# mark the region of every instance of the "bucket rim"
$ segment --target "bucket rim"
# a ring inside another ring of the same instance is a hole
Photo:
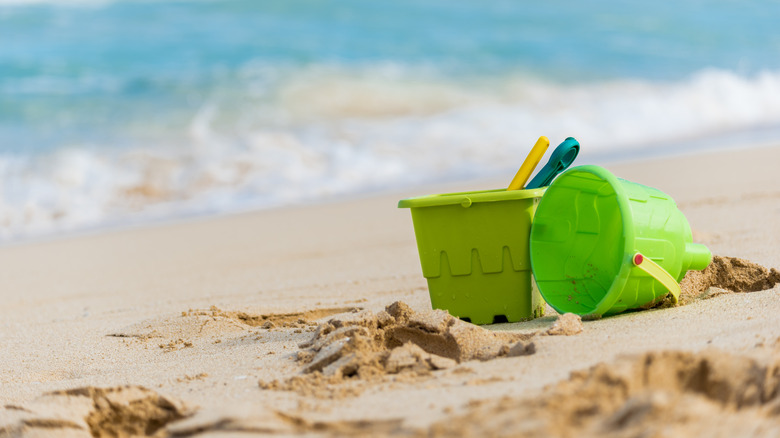
[[[607,169],[596,165],[584,165],[572,168],[560,175],[553,183],[551,187],[555,185],[557,181],[565,180],[567,176],[579,172],[590,173],[609,183],[615,193],[623,229],[624,242],[621,267],[615,275],[614,281],[601,299],[586,316],[601,316],[607,313],[619,298],[620,294],[628,279],[632,266],[631,259],[633,255],[633,244],[635,236],[634,224],[629,220],[632,216],[630,209],[629,200],[620,179]],[[529,238],[530,256],[532,271],[535,271],[535,264],[533,247],[535,239]],[[566,313],[565,309],[560,308],[545,298],[545,301],[559,313]],[[540,292],[544,298],[544,290],[539,286]],[[531,237],[533,235],[533,228],[536,223],[532,223]]]
[[[635,231],[635,227],[632,219],[633,217],[628,196],[622,183],[621,179],[605,168],[594,165],[580,166],[581,170],[591,173],[607,181],[615,191],[616,195],[616,200],[621,215],[621,219],[623,230],[624,242],[621,266],[615,277],[615,279],[601,301],[596,306],[592,314],[600,315],[606,315],[620,297],[633,267],[632,261],[634,249]]]
[[[403,199],[398,202],[398,208],[412,208],[429,207],[453,205],[461,205],[467,207],[474,203],[495,202],[536,198],[541,198],[548,187],[520,190],[507,190],[506,188],[474,191],[448,193],[440,194],[433,194]]]

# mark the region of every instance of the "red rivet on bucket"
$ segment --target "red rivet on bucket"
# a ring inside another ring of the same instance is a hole
[[[643,261],[643,257],[641,253],[636,253],[633,259],[634,266],[635,265],[640,265]]]

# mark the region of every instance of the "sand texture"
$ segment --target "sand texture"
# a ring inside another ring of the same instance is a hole
[[[716,257],[706,271],[689,273],[682,282],[682,297],[676,306],[668,298],[646,309],[586,322],[572,314],[558,315],[548,306],[546,316],[527,322],[476,326],[432,309],[420,267],[409,211],[395,208],[399,198],[427,193],[499,187],[506,181],[476,181],[354,200],[114,231],[0,248],[0,437],[70,436],[74,437],[361,436],[520,436],[587,437],[780,436],[780,174],[774,170],[780,159],[780,147],[722,152],[605,165],[618,176],[657,188],[673,196],[691,224],[695,241],[708,245]]]
[[[331,319],[317,327],[311,339],[300,344],[295,358],[302,366],[302,375],[296,375],[283,382],[260,382],[263,389],[296,391],[304,395],[338,398],[357,394],[352,384],[349,390],[334,391],[335,388],[351,381],[375,380],[387,375],[420,376],[428,377],[431,372],[453,368],[460,363],[475,360],[486,361],[502,357],[529,355],[535,352],[534,344],[526,341],[534,335],[505,332],[496,332],[456,319],[443,310],[428,310],[416,312],[403,302],[395,302],[376,314],[368,311]]]
[[[780,365],[777,359],[761,361],[716,350],[706,350],[700,353],[673,351],[653,352],[597,365],[585,371],[574,372],[569,379],[546,388],[536,398],[506,399],[477,403],[469,406],[464,414],[451,417],[434,425],[430,436],[556,436],[569,437],[634,436],[703,436],[716,437],[777,436],[780,432]]]

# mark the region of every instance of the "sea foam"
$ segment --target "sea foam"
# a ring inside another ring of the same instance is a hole
[[[547,135],[555,143],[570,135],[579,138],[584,150],[606,154],[652,148],[659,144],[683,144],[696,138],[716,138],[736,132],[780,128],[780,72],[766,71],[748,77],[724,70],[703,70],[679,82],[624,80],[584,83],[560,83],[519,75],[451,79],[429,74],[412,75],[392,66],[363,69],[316,68],[287,75],[259,100],[237,99],[235,91],[215,94],[203,101],[182,130],[119,148],[74,144],[38,154],[0,153],[0,238],[5,241],[57,232],[194,215],[221,213],[294,204],[352,194],[461,178],[510,176],[539,135]],[[243,86],[252,90],[250,79]]]

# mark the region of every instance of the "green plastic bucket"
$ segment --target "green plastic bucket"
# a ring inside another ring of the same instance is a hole
[[[531,230],[530,250],[534,276],[543,298],[559,313],[571,312],[583,315],[607,315],[645,306],[663,298],[676,286],[679,293],[679,282],[688,270],[703,270],[711,262],[711,253],[705,246],[693,243],[689,224],[672,199],[659,190],[617,178],[606,169],[596,166],[579,166],[559,176],[547,190],[538,207]]]
[[[533,287],[528,239],[535,208],[545,189],[513,190],[493,190],[432,195],[401,200],[397,207],[410,208],[423,274],[427,280],[433,308],[446,310],[451,314],[479,325],[503,321],[512,322],[531,319],[543,315],[544,304],[538,291]]]

